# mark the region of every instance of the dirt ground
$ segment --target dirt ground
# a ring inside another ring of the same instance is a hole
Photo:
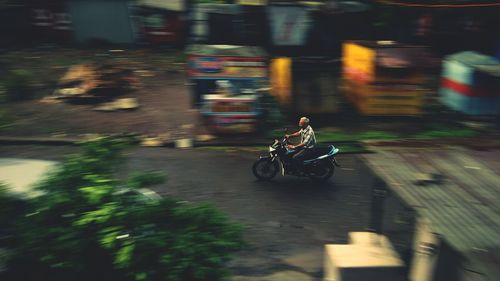
[[[9,103],[7,110],[9,117],[14,120],[12,127],[0,133],[4,135],[23,136],[78,136],[83,134],[106,133],[110,134],[127,133],[137,133],[143,135],[161,135],[168,134],[174,137],[181,137],[189,134],[196,115],[189,108],[189,94],[185,86],[182,74],[176,73],[166,74],[161,72],[158,77],[142,79],[143,86],[138,90],[123,96],[124,97],[137,97],[140,107],[136,110],[101,112],[93,110],[96,105],[76,105],[63,102],[54,104],[43,103],[40,99],[13,103]]]
[[[98,54],[112,56],[105,52],[68,50],[58,55],[55,50],[28,51],[0,56],[4,67],[10,69],[30,69],[34,76],[34,83],[37,90],[37,97],[31,100],[25,101],[3,103],[2,107],[6,117],[10,122],[9,126],[0,131],[0,135],[7,136],[40,137],[76,137],[86,134],[104,133],[109,134],[132,133],[147,135],[162,136],[166,138],[179,138],[190,135],[197,117],[197,113],[190,110],[190,93],[186,83],[184,64],[176,61],[182,60],[171,53],[163,56],[159,51],[149,51],[139,50],[125,51],[112,58],[107,57],[103,58],[109,61],[116,61],[125,63],[130,66],[140,81],[139,88],[120,97],[134,97],[138,99],[140,107],[135,110],[104,112],[94,111],[95,104],[71,104],[63,101],[59,103],[45,102],[42,97],[49,96],[54,91],[57,81],[68,68],[75,63],[101,60]],[[16,62],[15,57],[22,58]]]

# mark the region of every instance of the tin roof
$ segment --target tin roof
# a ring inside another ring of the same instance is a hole
[[[461,52],[447,56],[445,60],[452,61],[456,61],[462,64],[480,71],[490,74],[490,75],[500,77],[500,61],[495,58],[475,52],[471,51],[465,51]]]
[[[454,148],[381,148],[377,147],[374,154],[363,156],[367,164],[385,184],[421,216],[429,220],[433,231],[437,233],[453,248],[465,258],[464,268],[483,274],[487,280],[496,280],[500,274],[500,175],[491,163],[497,163],[500,156],[500,151],[496,151],[483,155],[479,155],[464,149]]]

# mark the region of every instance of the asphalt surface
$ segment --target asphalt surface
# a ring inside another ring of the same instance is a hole
[[[133,171],[163,171],[168,177],[168,182],[153,188],[160,194],[191,202],[209,202],[218,207],[234,221],[242,224],[246,227],[245,238],[249,244],[247,248],[237,253],[230,266],[235,276],[254,278],[284,271],[300,272],[314,280],[322,278],[323,246],[328,243],[346,243],[348,232],[366,230],[368,226],[370,192],[368,178],[363,176],[363,166],[356,155],[341,155],[337,158],[343,167],[336,169],[335,175],[330,181],[320,184],[313,182],[308,179],[278,175],[272,182],[262,182],[255,179],[250,168],[260,152],[225,149],[218,150],[202,148],[184,150],[163,148],[135,148],[127,152],[128,161],[121,173],[125,175]],[[10,157],[53,160],[61,160],[66,154],[76,151],[78,147],[64,146],[55,147],[33,146],[1,146],[0,151],[0,158]]]

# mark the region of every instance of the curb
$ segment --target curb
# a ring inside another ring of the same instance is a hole
[[[19,137],[0,137],[0,144],[5,145],[55,145],[53,146],[68,145],[76,146],[85,139],[69,138],[41,138]]]
[[[57,146],[65,145],[72,146],[79,146],[83,142],[88,141],[93,139],[91,138],[75,138],[77,137],[72,138],[70,137],[66,138],[44,137],[20,137],[4,136],[0,136],[0,144],[7,145],[43,145],[52,146],[50,145]],[[131,135],[125,135],[121,134],[119,135],[107,135],[110,137],[114,136],[123,138],[125,137],[132,138],[134,142],[138,142],[139,140],[137,136]]]
[[[135,141],[142,147],[159,148],[158,147],[184,149],[192,148],[215,147],[266,147],[270,144],[267,142],[237,142],[231,141],[223,142],[225,141],[209,142],[195,141],[191,139],[184,139],[163,141],[152,138],[145,138],[143,139],[136,137]],[[81,142],[88,140],[84,138],[44,138],[22,137],[0,137],[0,145],[34,145],[57,146],[79,146]],[[348,144],[352,146],[359,147],[359,151],[340,152],[339,154],[350,154],[373,153],[373,152],[366,148],[366,146],[360,142],[356,141],[342,141],[340,142],[335,142],[336,146],[344,144]],[[328,145],[331,143],[318,143],[321,144]]]
[[[238,147],[259,146],[263,146],[267,147],[272,143],[268,141],[245,142],[231,141],[217,141],[209,142],[195,141],[194,143],[194,147],[206,147],[229,146]],[[357,145],[361,146],[364,145],[361,141],[351,140],[350,141],[346,141],[324,142],[318,142],[318,145],[340,145],[344,144]]]
[[[429,140],[415,139],[381,140],[369,140],[355,141],[357,140],[331,142],[327,143],[323,142],[317,143],[320,145],[328,145],[333,144],[336,146],[348,145],[358,147],[366,153],[372,153],[367,147],[385,147],[389,146],[406,147],[432,146],[453,145],[458,145],[476,149],[491,149],[500,148],[500,140],[488,138],[487,139],[469,138],[457,139],[427,139]],[[215,141],[197,141],[193,139],[163,140],[155,138],[144,138],[134,135],[115,135],[118,137],[130,137],[142,147],[155,147],[178,148],[222,147],[226,146],[231,147],[267,147],[269,142],[260,140],[252,142],[232,141],[225,141],[221,140]],[[34,137],[16,137],[0,136],[0,144],[5,145],[36,145],[59,146],[63,145],[74,146],[79,146],[81,142],[89,140],[88,138],[56,138],[44,137],[40,138]],[[351,152],[344,152],[345,155]]]
[[[218,147],[226,147],[224,146],[233,147],[265,147],[269,146],[269,142],[264,143],[264,142],[247,143],[237,142],[222,142],[208,142],[207,143],[201,142],[195,142],[193,147],[197,148]],[[351,151],[343,152],[341,148],[340,154],[363,154],[374,153],[370,150],[361,142],[357,141],[340,141],[333,143],[337,147],[341,147],[343,143],[352,146],[350,147],[355,147],[359,148],[359,151]],[[332,143],[326,143],[320,142],[319,145],[331,145]]]

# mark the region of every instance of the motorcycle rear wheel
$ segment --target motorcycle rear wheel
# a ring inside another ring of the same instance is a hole
[[[334,164],[332,162],[328,162],[316,167],[315,167],[314,171],[309,173],[309,178],[316,181],[326,181],[333,176],[335,168]]]

